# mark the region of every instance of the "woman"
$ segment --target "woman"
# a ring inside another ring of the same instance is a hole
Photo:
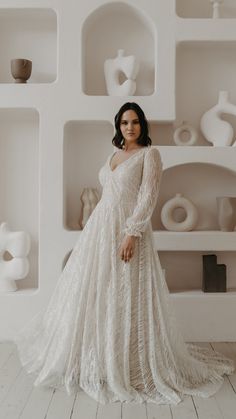
[[[102,196],[87,222],[58,281],[47,308],[33,318],[17,336],[16,341],[21,361],[29,373],[38,375],[33,385],[64,387],[69,394],[81,389],[101,403],[117,401],[137,402],[152,401],[158,404],[178,404],[184,394],[198,395],[208,397],[216,392],[223,382],[223,375],[234,372],[233,361],[218,353],[213,353],[208,349],[185,343],[176,323],[169,300],[169,293],[154,244],[151,222],[151,217],[156,204],[161,182],[162,164],[159,150],[151,145],[146,118],[141,108],[135,103],[125,103],[115,117],[116,133],[112,142],[120,150],[110,154],[99,172],[99,179],[103,187]]]

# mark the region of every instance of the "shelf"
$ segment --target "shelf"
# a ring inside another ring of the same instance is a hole
[[[203,292],[203,291],[199,289],[188,290],[184,290],[178,291],[180,290],[173,291],[175,290],[169,292],[172,298],[199,298],[203,298],[201,299],[208,298],[221,298],[227,296],[227,298],[236,297],[236,289],[232,288],[231,289],[227,289],[227,292]]]
[[[170,146],[157,146],[162,156],[164,165],[164,169],[180,165],[187,164],[196,163],[209,164],[215,166],[219,166],[228,169],[236,174],[236,166],[235,162],[236,156],[236,147],[218,147],[208,146],[210,147],[202,146],[178,146],[174,147]]]
[[[153,230],[155,246],[157,251],[227,251],[236,251],[236,232],[206,231],[175,232],[165,231],[157,231]],[[83,232],[80,230],[76,231],[68,232],[67,239],[67,246],[72,248],[74,244],[76,239]]]
[[[12,297],[17,296],[29,296],[36,295],[39,291],[40,290],[36,287],[37,288],[27,288],[17,289],[16,291],[12,292],[10,292],[0,293],[0,301],[2,296],[3,298],[7,296]]]
[[[51,83],[56,80],[57,58],[57,16],[54,10],[43,8],[0,8],[0,53],[1,57],[0,70],[0,83],[16,83],[11,74],[10,66],[11,59],[16,58],[25,58],[32,61],[32,73],[26,84],[35,83]]]
[[[155,53],[156,47],[154,43],[155,36],[153,24],[139,8],[123,3],[109,3],[96,9],[88,16],[83,25],[82,32],[82,61],[83,65],[82,88],[85,94],[90,95],[107,95],[103,68],[105,60],[109,58],[115,58],[119,49],[124,49],[124,55],[134,55],[140,63],[140,68],[136,80],[137,86],[135,96],[151,95],[155,89],[154,85],[155,77]],[[122,31],[121,26],[120,22],[122,22]]]
[[[236,232],[208,231],[200,231],[180,232],[162,231],[154,231],[155,244],[157,251],[236,251]]]
[[[236,41],[236,19],[216,19],[176,19],[176,43],[185,42],[216,42],[220,43],[225,42],[232,42]]]

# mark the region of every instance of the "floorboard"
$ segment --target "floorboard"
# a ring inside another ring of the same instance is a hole
[[[27,374],[20,364],[15,345],[8,342],[0,344],[0,419],[112,419],[232,419],[236,419],[236,373],[225,377],[223,384],[217,393],[209,398],[205,398],[194,396],[184,396],[183,401],[177,405],[158,405],[154,403],[144,403],[140,404],[115,402],[107,405],[103,405],[97,402],[80,390],[76,395],[70,396],[63,390],[40,387],[33,386],[33,378]],[[199,342],[194,344],[196,344],[221,353],[234,360],[236,366],[236,342]]]

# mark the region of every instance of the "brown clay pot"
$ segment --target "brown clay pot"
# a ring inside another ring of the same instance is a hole
[[[12,59],[11,62],[11,73],[15,80],[15,83],[26,83],[29,78],[31,74],[32,68],[32,61],[26,59],[22,59],[20,58],[18,59]]]

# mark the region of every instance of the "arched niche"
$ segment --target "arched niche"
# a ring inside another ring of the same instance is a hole
[[[108,58],[116,58],[118,49],[124,49],[124,55],[135,55],[140,63],[140,68],[136,80],[137,86],[135,96],[144,96],[153,94],[155,87],[155,72],[156,30],[153,21],[143,11],[136,7],[128,5],[122,2],[115,2],[103,5],[96,9],[88,16],[83,25],[82,30],[82,89],[85,94],[90,95],[107,95],[104,73],[104,61]],[[122,78],[121,82],[126,80]]]

